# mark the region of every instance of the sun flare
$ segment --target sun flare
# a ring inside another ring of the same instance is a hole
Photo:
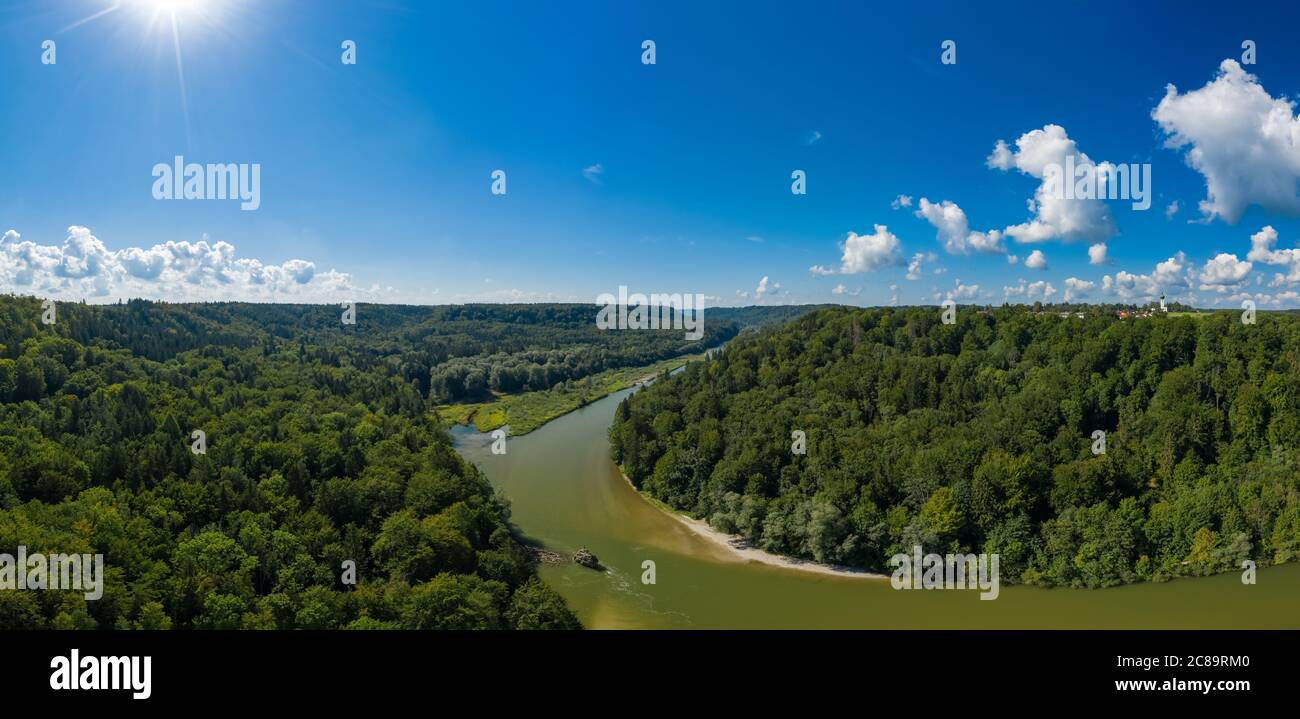
[[[63,28],[62,33],[110,16],[128,19],[135,17],[140,19],[145,35],[162,34],[172,49],[181,98],[181,108],[186,117],[187,128],[189,120],[186,83],[182,47],[182,30],[221,31],[225,12],[241,0],[114,0],[105,3],[105,7]],[[119,15],[120,10],[129,11]]]

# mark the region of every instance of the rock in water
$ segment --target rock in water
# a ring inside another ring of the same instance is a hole
[[[600,565],[596,556],[584,547],[579,549],[574,555],[573,559],[577,564],[594,569],[599,569]]]
[[[563,554],[537,547],[527,547],[526,545],[525,550],[529,552],[537,561],[543,564],[554,565],[565,565]]]

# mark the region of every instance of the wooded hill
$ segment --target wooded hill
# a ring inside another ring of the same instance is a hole
[[[1004,580],[1091,587],[1235,569],[1251,558],[1262,566],[1300,558],[1300,315],[1260,312],[1255,325],[1242,325],[1240,312],[1122,319],[1108,312],[1079,317],[1021,306],[984,310],[962,308],[955,325],[943,325],[938,308],[820,310],[772,330],[739,336],[716,357],[632,395],[619,406],[610,434],[615,458],[641,491],[777,553],[886,571],[888,557],[917,545],[939,553],[954,550],[999,553]],[[807,454],[791,452],[794,430],[806,432]],[[1092,453],[1096,430],[1106,432],[1105,454]]]

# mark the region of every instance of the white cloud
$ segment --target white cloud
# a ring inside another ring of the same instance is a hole
[[[814,265],[809,268],[810,273],[816,276],[827,276],[835,274],[835,270],[819,265]]]
[[[875,225],[873,235],[861,235],[851,232],[842,244],[842,264],[840,270],[844,275],[876,270],[880,267],[902,265],[901,245],[897,237],[888,231],[885,225]]]
[[[891,209],[897,209],[909,207],[912,205],[912,197],[908,195],[900,194],[891,203]]]
[[[597,163],[583,169],[582,174],[589,181],[598,185],[602,184],[602,178],[605,171],[602,163]]]
[[[374,296],[380,289],[362,290],[353,286],[350,276],[335,271],[319,272],[313,262],[295,258],[279,264],[266,264],[255,258],[237,258],[235,247],[225,241],[168,242],[147,248],[131,247],[112,252],[87,227],[71,226],[62,245],[43,245],[23,240],[17,231],[7,231],[0,240],[0,291],[44,296],[72,300],[102,298],[106,300],[130,297],[171,301],[276,301],[337,302]]]
[[[768,294],[774,295],[779,293],[781,286],[779,282],[769,281],[769,276],[763,276],[753,294],[757,300],[761,300]]]
[[[1028,285],[1026,289],[1026,296],[1030,298],[1037,298],[1041,297],[1043,301],[1049,301],[1057,292],[1056,288],[1049,282],[1045,281],[1037,281]]]
[[[986,160],[986,164],[990,169],[1008,170],[1015,166],[1015,159],[1012,152],[1007,144],[1002,140],[997,140],[993,151]]]
[[[1027,284],[1023,278],[1018,280],[1018,285],[1014,286],[1003,286],[1004,297],[1008,298],[1013,297],[1024,297],[1048,299],[1058,291],[1047,281],[1039,281]]]
[[[933,262],[937,260],[937,256],[933,253],[915,253],[909,262],[907,268],[906,279],[914,281],[920,279],[923,274],[923,262]],[[934,271],[937,274],[941,273],[942,268],[938,268]]]
[[[1271,226],[1266,226],[1251,236],[1251,249],[1247,256],[1247,260],[1264,264],[1284,266],[1288,268],[1289,272],[1285,277],[1279,274],[1275,276],[1289,283],[1300,282],[1300,248],[1281,250],[1274,250],[1278,237],[1276,230]]]
[[[923,197],[919,201],[919,208],[914,214],[918,217],[924,219],[938,230],[937,238],[943,245],[946,252],[956,255],[969,255],[972,251],[993,254],[1006,252],[1001,232],[995,230],[988,232],[971,231],[964,211],[956,204],[948,200],[936,204]]]
[[[1186,276],[1188,266],[1185,254],[1181,252],[1158,264],[1150,275],[1133,274],[1122,270],[1113,275],[1104,275],[1102,286],[1105,292],[1127,301],[1136,300],[1148,301],[1153,300],[1163,294],[1190,288]]]
[[[1042,270],[1047,269],[1048,265],[1045,255],[1039,250],[1035,250],[1025,259],[1024,266],[1029,269]]]
[[[838,283],[832,290],[832,294],[839,295],[846,295],[857,297],[861,292],[861,288],[857,288],[850,290],[842,283]]]
[[[1077,299],[1083,299],[1087,298],[1089,291],[1096,286],[1095,282],[1084,280],[1074,277],[1070,277],[1065,280],[1065,284],[1066,290],[1063,298],[1065,302],[1071,302]]]
[[[1098,176],[1098,188],[1104,187],[1103,174],[1060,125],[1051,124],[1024,134],[1016,142],[1016,151],[1012,151],[1006,142],[999,140],[985,162],[988,167],[1005,171],[1014,168],[1041,181],[1033,198],[1027,203],[1034,216],[1028,222],[1006,228],[1003,233],[1022,243],[1034,243],[1053,239],[1098,241],[1115,234],[1115,227],[1105,202],[1094,199],[1067,199],[1057,196],[1045,179],[1046,168],[1051,165],[1065,167],[1067,156],[1073,156],[1077,167],[1091,166]]]
[[[812,145],[819,141],[823,136],[821,132],[817,130],[814,130],[810,132],[805,141],[807,145]]]
[[[962,283],[960,279],[956,279],[954,285],[953,289],[948,291],[947,295],[949,299],[971,299],[977,296],[979,288],[979,284],[971,285],[966,285]]]
[[[1240,261],[1235,254],[1221,253],[1205,263],[1200,275],[1201,289],[1206,290],[1215,289],[1224,292],[1226,287],[1236,285],[1245,280],[1252,268],[1252,263],[1248,261]]]
[[[1157,265],[1153,274],[1153,278],[1161,287],[1174,288],[1187,286],[1187,282],[1183,276],[1188,266],[1185,254],[1180,252]]]
[[[1089,264],[1094,265],[1102,265],[1109,264],[1108,249],[1106,243],[1097,243],[1090,246],[1088,250]]]
[[[1208,194],[1198,207],[1207,220],[1218,217],[1235,224],[1249,205],[1258,205],[1269,211],[1293,215],[1300,214],[1300,197],[1297,193],[1297,181],[1300,177],[1300,119],[1294,114],[1294,103],[1282,97],[1274,98],[1233,59],[1222,61],[1216,77],[1203,87],[1180,95],[1171,83],[1151,116],[1167,135],[1165,146],[1174,149],[1187,148],[1186,163],[1204,176]]]
[[[1167,219],[1171,219],[1179,212],[1180,208],[1178,200],[1173,200],[1167,207],[1165,213]]]
[[[1013,265],[1017,264],[1019,260],[1018,256],[1011,254],[1010,253],[1007,257],[1008,264]]]

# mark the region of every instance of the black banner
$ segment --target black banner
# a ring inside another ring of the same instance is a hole
[[[1057,707],[1224,700],[1247,702],[1288,697],[1295,684],[1296,632],[1112,632],[888,631],[868,632],[676,632],[475,633],[457,632],[10,632],[0,662],[5,687],[48,708],[113,704],[134,709],[241,708],[278,696],[297,705],[335,708],[431,700],[449,710],[459,698],[537,705],[549,691],[632,701],[673,702],[699,696],[722,702],[720,691],[742,703],[834,694],[856,701],[887,701],[898,709],[991,709],[1040,698]]]

